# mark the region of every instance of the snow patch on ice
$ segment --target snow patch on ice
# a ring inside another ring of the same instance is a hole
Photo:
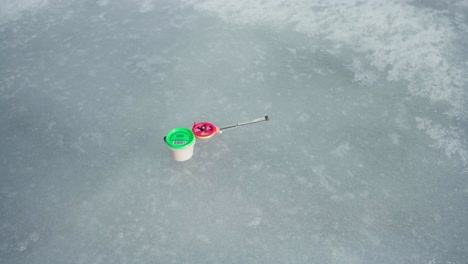
[[[467,111],[463,87],[468,82],[466,74],[467,67],[453,62],[450,55],[455,49],[457,35],[453,25],[440,11],[418,8],[410,4],[398,0],[388,1],[347,1],[339,0],[324,2],[313,2],[305,0],[286,1],[282,0],[262,1],[236,0],[185,0],[184,2],[195,6],[197,10],[213,13],[230,23],[278,28],[292,27],[298,32],[306,34],[312,38],[332,42],[326,46],[331,54],[341,52],[344,47],[352,49],[356,52],[365,53],[367,58],[375,69],[386,73],[389,81],[406,81],[411,95],[420,96],[435,101],[447,102],[451,107],[449,114],[460,117]],[[375,72],[361,69],[358,61],[353,61],[351,67],[355,74],[355,80],[365,85],[370,85],[376,81]]]
[[[361,60],[357,59],[358,58],[353,58],[353,62],[349,65],[348,64],[348,69],[352,71],[354,74],[354,81],[359,83],[364,86],[369,86],[374,84],[377,80],[377,75],[371,70],[366,68]]]
[[[466,150],[466,143],[461,130],[451,126],[449,128],[445,128],[439,124],[434,124],[434,122],[428,118],[416,117],[417,127],[420,130],[422,130],[436,142],[433,146],[440,149],[444,149],[445,153],[448,158],[452,158],[452,156],[459,156],[463,163],[463,166],[468,167],[468,154]]]
[[[5,0],[0,2],[0,24],[1,24],[7,21],[14,20],[20,18],[22,13],[28,11],[35,11],[41,8],[43,8],[49,4],[49,0]]]
[[[259,217],[255,217],[252,221],[248,223],[248,224],[249,227],[253,227],[258,226],[261,222],[262,219]]]
[[[339,185],[341,184],[339,181],[332,178],[327,174],[325,170],[325,166],[321,165],[312,168],[313,173],[318,177],[318,181],[321,186],[327,191],[332,194],[335,194],[337,191],[335,187],[335,185]]]
[[[152,0],[142,0],[140,4],[139,11],[142,13],[147,13],[153,10],[154,6],[154,5]]]
[[[346,155],[349,152],[350,148],[349,142],[345,142],[345,143],[340,144],[336,149],[331,152],[332,155],[336,157],[342,157]]]
[[[310,115],[306,113],[303,113],[299,115],[297,119],[298,121],[302,122],[306,123],[305,122],[309,121],[310,117]]]
[[[16,249],[17,251],[22,252],[28,250],[31,244],[38,242],[40,237],[39,238],[39,234],[36,232],[34,232],[30,234],[28,238],[22,241],[18,242]]]

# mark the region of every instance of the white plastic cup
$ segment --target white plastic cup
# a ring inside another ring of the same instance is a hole
[[[193,156],[194,150],[194,146],[196,142],[195,136],[191,130],[186,128],[176,128],[168,132],[168,133],[164,139],[166,143],[169,148],[172,158],[176,161],[180,162],[189,160]]]

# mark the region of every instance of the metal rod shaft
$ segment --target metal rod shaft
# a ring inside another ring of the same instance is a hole
[[[269,118],[267,114],[266,116],[265,116],[261,118],[255,119],[250,121],[238,123],[237,124],[225,127],[219,129],[220,131],[221,132],[227,130],[233,129],[238,127],[241,126],[252,124],[264,121],[269,121]]]

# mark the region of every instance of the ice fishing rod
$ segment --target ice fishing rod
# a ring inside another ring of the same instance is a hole
[[[267,114],[266,116],[249,121],[237,123],[236,124],[220,128],[211,123],[207,122],[201,122],[197,123],[195,122],[192,128],[192,131],[197,138],[202,139],[206,139],[210,138],[216,134],[217,133],[221,133],[224,131],[234,129],[243,126],[270,120],[269,116]]]
[[[207,139],[212,137],[217,133],[221,133],[224,131],[234,129],[243,126],[270,120],[269,116],[267,114],[266,116],[249,121],[237,123],[236,124],[220,128],[211,123],[205,122],[194,123],[192,130],[183,127],[174,129],[168,132],[168,134],[163,138],[165,143],[169,147],[172,158],[177,161],[184,161],[189,160],[192,156],[194,152],[194,147],[196,140],[196,138],[201,139]]]

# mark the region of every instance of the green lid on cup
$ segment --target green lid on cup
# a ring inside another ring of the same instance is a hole
[[[182,149],[193,144],[195,141],[195,136],[191,130],[187,128],[176,128],[170,131],[169,131],[165,138],[165,140],[167,144],[170,148],[177,149]]]

